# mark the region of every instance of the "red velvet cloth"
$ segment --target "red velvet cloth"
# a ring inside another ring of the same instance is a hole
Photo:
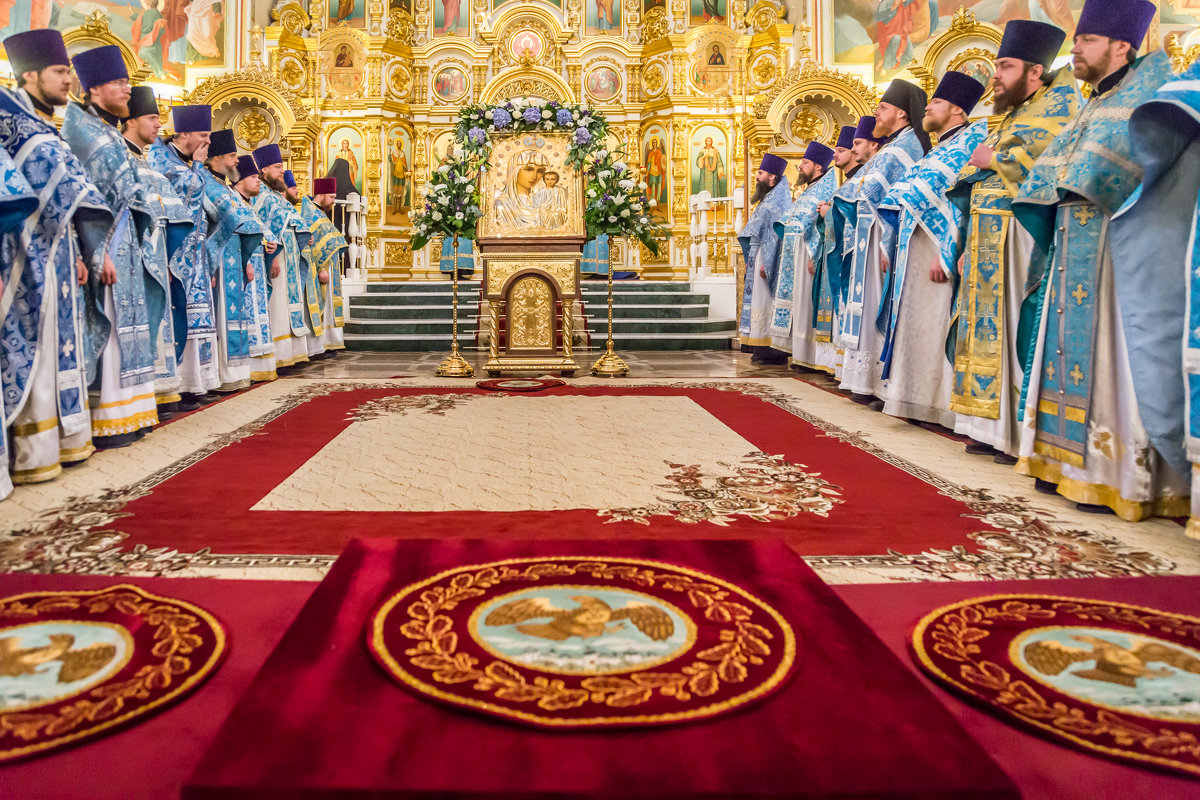
[[[208,610],[226,627],[229,649],[219,668],[195,691],[160,713],[84,743],[0,767],[0,797],[10,800],[166,800],[178,797],[183,782],[228,713],[315,585],[310,583],[167,578],[148,579],[0,574],[0,597],[32,591],[98,589],[129,582],[151,593],[189,601]]]
[[[570,542],[408,541],[352,542],[308,602],[236,708],[184,788],[185,800],[280,797],[563,798],[932,797],[974,799],[1018,796],[1009,779],[801,560],[782,544],[708,541]],[[774,697],[736,713],[689,725],[622,731],[544,731],[472,714],[418,696],[398,686],[372,661],[364,642],[364,627],[378,604],[394,590],[454,566],[510,558],[567,554],[644,557],[675,563],[719,576],[759,594],[797,628],[801,643],[796,674]]]
[[[838,595],[883,639],[889,649],[903,658],[911,671],[934,690],[940,702],[949,709],[974,739],[1014,778],[1026,800],[1095,800],[1099,798],[1160,799],[1200,796],[1196,781],[1145,767],[1132,767],[1044,738],[1006,721],[930,680],[908,655],[908,641],[914,625],[924,615],[940,607],[972,597],[1006,593],[1050,594],[1121,602],[1200,617],[1200,577],[1165,577],[1157,578],[1118,578],[1082,581],[1072,580],[934,583],[895,585],[853,585],[833,587]]]
[[[762,451],[801,465],[840,488],[842,500],[826,518],[807,513],[765,524],[741,516],[727,526],[682,524],[665,516],[651,517],[649,527],[632,522],[612,522],[594,509],[508,512],[338,512],[248,511],[352,423],[347,414],[366,400],[399,395],[462,393],[487,394],[477,389],[385,388],[338,392],[306,402],[264,426],[260,432],[226,447],[156,486],[151,494],[128,503],[111,527],[131,534],[128,543],[193,551],[209,546],[215,553],[337,554],[352,537],[441,538],[461,536],[464,529],[489,540],[536,539],[570,530],[571,537],[602,540],[659,538],[685,541],[699,536],[716,539],[782,539],[803,555],[870,555],[894,551],[909,553],[961,545],[974,552],[978,549],[966,534],[990,528],[986,523],[963,515],[973,513],[965,504],[939,493],[938,488],[850,443],[826,436],[819,428],[769,402],[738,392],[704,388],[570,387],[547,389],[536,396],[687,396]]]

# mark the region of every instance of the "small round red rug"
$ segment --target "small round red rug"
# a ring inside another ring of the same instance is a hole
[[[515,721],[556,728],[662,725],[701,719],[741,708],[779,689],[796,661],[796,638],[791,626],[771,607],[738,585],[681,566],[630,558],[558,557],[515,559],[450,569],[396,592],[377,610],[368,628],[368,647],[383,668],[399,682],[423,696]]]
[[[980,702],[993,711],[1040,734],[1102,755],[1142,765],[1153,765],[1200,778],[1200,619],[1116,602],[1054,596],[1009,594],[969,599],[934,611],[917,624],[910,644],[921,667],[940,682]]]
[[[520,378],[516,379],[493,379],[483,380],[476,383],[476,388],[492,391],[517,392],[534,392],[566,385],[564,381],[556,379],[528,378]]]

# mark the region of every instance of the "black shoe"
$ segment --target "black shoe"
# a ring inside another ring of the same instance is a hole
[[[1111,515],[1116,513],[1112,509],[1104,505],[1084,503],[1077,503],[1075,503],[1077,510],[1085,513],[1098,514],[1107,514]]]
[[[180,412],[188,412],[198,410],[202,405],[199,395],[192,393],[183,393],[176,409]]]
[[[1018,458],[1002,452],[997,452],[993,457],[993,461],[998,464],[1009,466],[1015,465],[1018,461]]]
[[[756,354],[757,355],[752,355],[751,359],[751,363],[759,363],[761,362],[761,358]]]
[[[1041,493],[1051,495],[1057,494],[1057,484],[1051,482],[1043,479],[1037,478],[1034,485],[1035,490]]]
[[[885,406],[884,401],[876,398],[867,403],[867,407],[873,411],[882,412]]]
[[[113,449],[127,447],[135,443],[139,438],[137,433],[125,433],[109,436],[93,437],[93,445],[98,450]]]
[[[851,401],[861,405],[868,406],[876,399],[873,395],[856,393],[851,393],[850,396]]]
[[[999,452],[993,447],[982,442],[971,440],[965,447],[965,453],[973,455],[980,455],[995,456]]]

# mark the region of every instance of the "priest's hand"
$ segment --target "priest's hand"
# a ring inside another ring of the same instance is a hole
[[[965,258],[965,251],[959,258],[957,264],[957,270],[960,277],[963,275],[964,262]]]
[[[82,258],[77,258],[76,267],[78,285],[86,285],[88,274],[87,268]]]
[[[810,260],[807,266],[807,270],[810,275],[815,275],[815,263]]]
[[[277,242],[273,241],[264,241],[263,246],[266,252],[266,253],[270,254],[275,252],[278,246]]]
[[[276,256],[276,258],[272,260],[271,273],[271,278],[278,278],[281,273],[281,270],[279,256]]]
[[[993,148],[983,144],[979,144],[973,152],[969,163],[981,169],[986,169],[990,168],[994,152]]]
[[[318,272],[318,279],[321,284],[324,285],[328,284],[330,278],[328,270],[323,269]]]
[[[759,269],[759,274],[762,278],[767,279],[768,276],[766,271],[764,267],[760,266]]]
[[[822,218],[824,218],[829,210],[830,204],[826,202],[820,202],[818,206],[819,213]]]
[[[117,272],[110,256],[105,255],[100,277],[101,283],[105,285],[112,285],[116,283],[117,277]]]
[[[245,268],[246,279],[249,283],[254,280],[254,272],[252,264],[247,264]]]
[[[930,269],[930,280],[935,283],[946,283],[949,279],[939,264],[935,262]]]
[[[885,274],[890,271],[890,261],[885,253],[880,255],[880,265],[881,273]]]

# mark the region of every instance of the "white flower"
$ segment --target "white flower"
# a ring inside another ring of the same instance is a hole
[[[449,164],[442,164],[438,169],[439,172],[443,174],[447,174],[451,168]]]
[[[441,212],[436,210],[432,212],[431,216],[434,221],[440,221],[443,217]]]
[[[643,210],[643,205],[640,203],[635,203],[631,206],[634,211],[639,212]]]
[[[617,221],[617,217],[613,215],[609,215],[608,220],[610,223],[614,223]]]
[[[464,213],[462,212],[457,212],[455,215],[455,219],[460,220],[464,219]]]
[[[591,188],[589,188],[587,193],[589,197],[593,198],[597,196],[597,193],[595,189]]]
[[[542,113],[541,115],[543,119],[549,119],[552,117],[552,113],[547,109],[543,109]]]
[[[635,184],[631,180],[625,179],[618,182],[618,184],[622,190],[626,191],[630,191],[634,188]]]
[[[654,199],[650,199],[648,204],[650,208],[654,208],[658,206],[658,201]]]
[[[580,119],[580,111],[576,110],[572,112],[573,119],[577,121]]]
[[[604,159],[608,154],[607,149],[600,149],[596,154],[596,159],[600,160]]]
[[[460,159],[464,157],[464,149],[460,146],[456,146],[453,150],[453,155],[455,159]]]
[[[485,112],[484,116],[489,120],[493,118],[494,114],[493,110],[489,110]]]
[[[579,121],[580,126],[586,126],[591,124],[592,120],[589,116],[583,116]]]
[[[604,180],[610,177],[612,173],[608,170],[603,170],[597,173],[597,179]]]
[[[642,182],[638,184],[638,188],[644,191],[648,189],[648,187],[647,183],[643,181],[644,182]]]
[[[621,217],[626,218],[630,216],[630,210],[628,209],[623,209],[620,214]]]
[[[429,185],[427,184],[419,187],[418,192],[419,196],[423,198],[428,196],[430,192]]]
[[[613,164],[615,170],[622,171],[627,170],[627,166],[623,161],[618,161]]]
[[[640,219],[640,223],[644,225],[648,223],[648,219],[645,217],[641,217]]]
[[[627,198],[627,196],[623,194],[618,194],[612,197],[614,204],[619,204],[624,203]]]

